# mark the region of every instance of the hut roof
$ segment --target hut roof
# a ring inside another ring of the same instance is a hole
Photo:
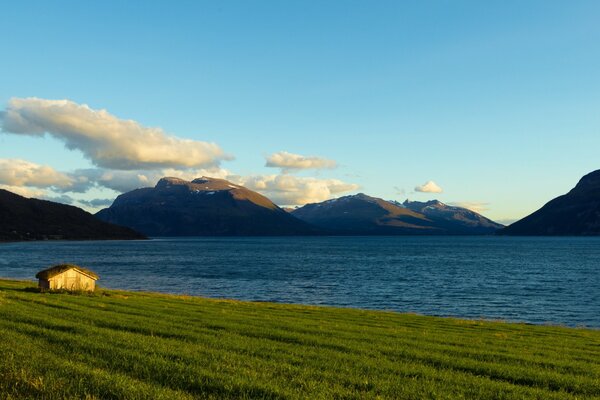
[[[76,269],[86,275],[87,275],[96,280],[100,277],[92,271],[82,267],[76,265],[70,264],[59,264],[41,271],[36,274],[36,278],[41,279],[49,279],[53,277],[71,269]]]

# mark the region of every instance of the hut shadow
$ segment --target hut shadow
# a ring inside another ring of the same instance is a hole
[[[57,290],[45,289],[34,286],[30,286],[23,288],[3,288],[2,291],[8,291],[26,293],[50,294],[53,295],[60,294],[73,295],[94,297],[103,296],[108,296],[103,289],[97,289],[93,292],[91,291],[75,290],[71,291],[66,289],[59,289]]]
[[[0,290],[10,292],[19,292],[36,293],[40,293],[40,288],[35,286],[30,286],[26,287],[4,287]]]
[[[32,293],[40,293],[43,291],[38,287],[31,286],[31,287],[22,288],[18,289],[14,289],[12,290],[18,291]]]
[[[30,293],[45,293],[43,290],[38,287],[32,286],[28,287],[22,288],[3,288],[2,291],[8,291],[6,292],[13,291],[11,292]]]

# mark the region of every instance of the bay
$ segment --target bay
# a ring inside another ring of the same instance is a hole
[[[396,237],[319,237],[157,238],[149,241],[31,242],[0,244],[0,278],[33,279],[37,271],[57,263],[74,263],[90,268],[100,275],[99,286],[107,288],[160,292],[245,300],[324,305],[410,312],[428,315],[494,319],[542,324],[600,327],[600,237],[585,237],[400,236]]]

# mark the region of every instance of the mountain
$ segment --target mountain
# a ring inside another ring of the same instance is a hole
[[[96,216],[105,221],[130,227],[150,236],[233,236],[256,235],[299,235],[316,233],[317,229],[297,219],[271,202],[268,198],[246,188],[221,179],[202,177],[189,182],[178,178],[163,178],[152,188],[137,189],[119,196],[109,208],[99,211]]]
[[[426,217],[402,206],[388,202],[382,199],[373,197],[361,193],[356,195],[350,195],[318,203],[308,204],[292,211],[291,214],[304,221],[319,227],[331,233],[368,235],[373,234],[427,234],[436,233],[437,230]]]
[[[434,222],[435,226],[452,233],[475,234],[491,234],[504,227],[504,226],[493,221],[471,210],[461,207],[447,205],[437,200],[433,200],[425,202],[411,201],[407,200],[402,204],[407,208],[418,213],[422,214],[430,220]]]
[[[291,214],[301,220],[319,227],[332,234],[347,234],[366,235],[377,234],[382,235],[405,234],[427,234],[438,233],[436,229],[426,217],[404,207],[384,200],[359,193],[360,194],[346,196],[318,203],[308,204],[292,211]]]
[[[387,201],[360,193],[356,195],[345,196],[320,203],[309,204],[290,212],[296,217],[304,221],[319,227],[333,234],[368,235],[437,234],[487,234],[492,233],[501,226],[471,211],[458,207],[451,207],[437,201],[424,203],[412,202],[399,203]]]
[[[77,240],[126,239],[144,239],[144,236],[128,228],[107,223],[99,220],[92,215],[76,207],[43,200],[26,198],[5,190],[0,189],[0,241],[41,240],[54,239]]]
[[[571,191],[550,201],[541,208],[530,215],[510,225],[497,233],[505,235],[600,235],[600,169],[584,176]]]

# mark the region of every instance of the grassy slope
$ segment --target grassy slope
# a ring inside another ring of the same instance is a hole
[[[450,319],[392,313],[330,308],[212,300],[190,297],[108,291],[103,295],[40,294],[23,290],[32,283],[0,280],[0,398],[243,398],[469,398],[512,398],[567,399],[600,397],[600,331]]]

